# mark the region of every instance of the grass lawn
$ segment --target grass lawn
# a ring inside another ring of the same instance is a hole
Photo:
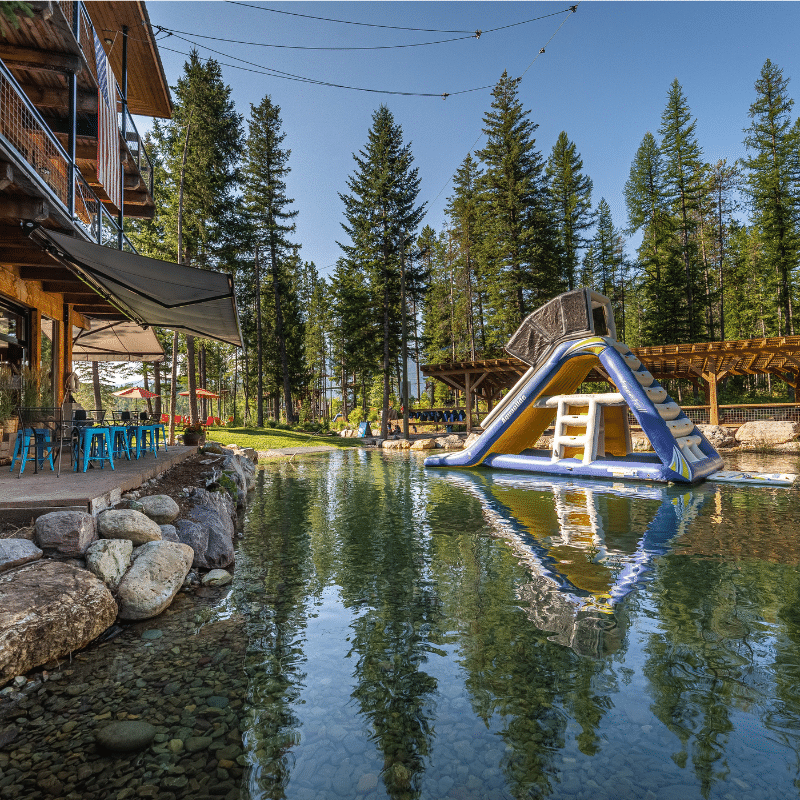
[[[223,444],[235,444],[241,447],[250,447],[256,450],[267,450],[294,447],[328,446],[342,448],[349,448],[361,446],[363,442],[359,439],[342,438],[337,435],[332,436],[265,428],[209,428],[206,434],[208,440],[217,441]]]

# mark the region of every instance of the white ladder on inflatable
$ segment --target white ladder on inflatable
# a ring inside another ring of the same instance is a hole
[[[597,460],[598,454],[605,455],[605,435],[602,408],[608,406],[627,405],[621,393],[599,393],[595,394],[562,395],[547,397],[539,401],[544,406],[557,408],[551,460],[556,461],[563,459],[566,447],[583,447],[582,461],[585,465]],[[581,435],[572,435],[565,432],[568,427],[585,427],[585,433]],[[570,407],[587,407],[587,414],[569,414]],[[631,439],[628,431],[626,438]],[[630,440],[627,447],[630,451]]]

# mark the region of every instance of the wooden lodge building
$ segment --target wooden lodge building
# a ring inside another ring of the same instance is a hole
[[[33,18],[19,12],[17,29],[0,16],[0,361],[18,375],[25,366],[39,373],[55,406],[63,401],[65,376],[70,373],[76,336],[87,360],[156,360],[164,356],[148,326],[159,325],[237,344],[241,342],[231,277],[138,256],[122,230],[125,218],[150,218],[154,215],[153,168],[131,114],[169,119],[172,109],[169,87],[144,2],[83,2],[32,1]],[[119,322],[122,334],[110,337],[120,346],[111,353],[91,346],[92,331],[109,341],[109,329]],[[134,333],[126,340],[125,329]]]

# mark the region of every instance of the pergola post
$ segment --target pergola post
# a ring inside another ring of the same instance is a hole
[[[703,376],[706,386],[706,391],[705,391],[707,403],[710,406],[709,411],[709,421],[711,425],[719,425],[719,410],[717,392],[717,375],[713,373],[705,373]]]
[[[466,423],[467,434],[472,432],[472,398],[471,379],[471,375],[468,371],[464,373],[465,383]]]

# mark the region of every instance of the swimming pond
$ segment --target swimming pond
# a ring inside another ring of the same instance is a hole
[[[426,470],[417,458],[359,450],[265,467],[250,507],[229,603],[244,615],[247,635],[244,743],[248,761],[242,795],[254,798],[645,798],[783,798],[798,795],[800,760],[800,500],[797,490],[706,484],[691,488],[600,482],[569,483],[512,473]]]

